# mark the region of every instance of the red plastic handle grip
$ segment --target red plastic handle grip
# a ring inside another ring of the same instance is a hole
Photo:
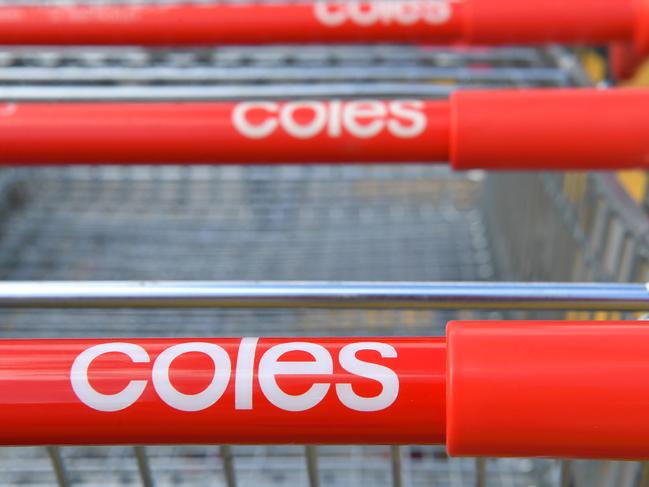
[[[615,41],[632,42],[637,35],[636,19],[643,14],[645,6],[632,0],[416,0],[398,2],[384,1],[324,1],[296,3],[250,4],[135,6],[121,5],[33,6],[0,7],[0,44],[141,44],[146,45],[283,42],[431,42],[514,43],[568,42],[607,43]]]
[[[617,169],[649,166],[649,90],[529,90],[525,91],[460,91],[453,94],[450,101],[392,100],[207,103],[25,103],[0,106],[0,164],[219,163],[441,162],[450,160],[455,169],[558,169]]]
[[[649,324],[640,322],[459,322],[448,324],[447,447],[451,455],[528,456],[641,459],[649,459],[649,417],[647,410],[649,399]]]
[[[605,91],[604,90],[542,90],[475,92],[458,92],[451,99],[451,160],[455,169],[461,170],[479,168],[491,170],[578,169],[615,169],[639,167],[649,167],[649,90],[622,89]]]
[[[485,44],[559,42],[566,43],[584,42],[596,44],[604,44],[618,40],[632,40],[635,33],[635,20],[639,14],[634,5],[635,0],[545,0],[518,1],[514,0],[475,0],[466,2],[466,19],[465,40],[471,43]]]

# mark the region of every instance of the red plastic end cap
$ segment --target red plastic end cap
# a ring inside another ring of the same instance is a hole
[[[621,42],[613,43],[610,48],[610,54],[611,68],[613,75],[616,80],[627,80],[633,77],[636,73],[638,69],[649,55],[649,0],[634,0],[634,16],[635,20],[633,36],[633,41],[629,42]]]
[[[638,53],[636,44],[631,42],[623,43],[618,42],[611,45],[609,49],[609,54],[611,71],[615,80],[624,81],[633,77],[642,62],[642,60]]]
[[[459,456],[549,456],[576,458],[603,458],[648,459],[649,453],[649,324],[640,322],[497,322],[453,322],[448,325],[447,402],[447,443],[449,454]]]
[[[478,169],[499,170],[542,170],[595,169],[614,170],[649,166],[649,89],[625,89],[607,90],[587,89],[541,90],[476,91],[457,91],[451,97],[451,121],[450,148],[451,162],[456,170]]]
[[[545,42],[606,44],[612,41],[630,39],[634,18],[632,4],[635,0],[466,0],[467,6],[465,24],[465,34],[469,42],[480,44],[517,43],[541,43]]]
[[[637,52],[643,57],[649,56],[649,0],[636,0],[636,22],[635,41]]]

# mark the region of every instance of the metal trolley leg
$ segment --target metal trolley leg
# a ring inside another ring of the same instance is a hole
[[[305,453],[307,465],[307,472],[309,483],[309,487],[319,487],[320,484],[318,471],[317,450],[315,446],[305,446]]]
[[[72,485],[70,481],[65,462],[61,453],[61,449],[56,446],[49,446],[47,448],[49,456],[53,466],[54,472],[56,476],[57,482],[60,487],[69,487]]]
[[[236,487],[236,478],[234,468],[232,451],[230,445],[223,445],[220,447],[220,451],[223,462],[224,474],[226,482],[227,487]]]
[[[475,468],[476,468],[475,487],[486,487],[486,479],[487,475],[486,470],[486,459],[482,458],[477,458]]]
[[[135,446],[134,451],[143,487],[154,487],[155,483],[146,452],[145,447],[141,446]]]
[[[572,487],[572,465],[570,461],[561,461],[560,480],[560,487]]]
[[[401,449],[399,446],[391,446],[391,452],[392,474],[392,481],[393,487],[402,487],[403,484],[402,479],[402,472]]]

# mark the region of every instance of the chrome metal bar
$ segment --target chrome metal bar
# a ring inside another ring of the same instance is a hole
[[[649,292],[645,284],[595,283],[435,282],[428,283],[400,282],[300,282],[278,281],[250,282],[200,281],[5,281],[0,283],[0,307],[11,308],[106,308],[111,307],[134,308],[276,308],[439,309],[580,310],[649,311]]]
[[[16,66],[4,67],[0,72],[0,82],[38,83],[57,84],[68,82],[77,83],[122,82],[153,82],[162,80],[166,82],[196,83],[217,82],[223,83],[264,81],[291,82],[320,81],[324,80],[341,82],[350,81],[423,81],[456,80],[475,83],[485,82],[492,83],[510,83],[523,80],[533,80],[535,84],[565,84],[566,76],[564,72],[553,68],[495,68],[487,70],[478,68],[462,67],[431,67],[404,63],[387,66],[373,65],[360,67],[356,66],[310,66],[308,70],[301,66],[297,67],[283,66],[270,68],[261,66],[243,67],[196,66],[151,66],[145,65],[141,67],[123,66],[71,66],[52,67]]]
[[[293,84],[276,83],[267,85],[205,85],[197,84],[175,85],[151,85],[147,86],[127,85],[101,86],[58,85],[54,86],[0,86],[0,98],[4,101],[157,101],[221,100],[281,98],[312,98],[359,97],[363,96],[378,97],[406,97],[445,98],[457,88],[467,87],[462,85],[446,86],[427,83],[368,82],[363,84],[351,83]]]
[[[155,483],[152,472],[146,452],[145,447],[143,446],[135,446],[134,451],[143,487],[154,487]]]
[[[56,446],[48,446],[47,449],[54,471],[56,477],[57,483],[60,487],[70,487],[71,483],[63,457],[61,453],[60,447]]]

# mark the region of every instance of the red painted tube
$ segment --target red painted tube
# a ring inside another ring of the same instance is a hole
[[[22,103],[0,105],[0,164],[89,164],[240,163],[244,164],[382,162],[451,162],[456,170],[479,168],[488,169],[547,170],[649,168],[649,90],[622,90],[459,91],[453,94],[450,101],[393,100],[208,103]]]
[[[8,164],[141,163],[260,163],[446,161],[448,156],[449,107],[447,102],[402,100],[346,101],[324,101],[217,103],[133,103],[7,104],[0,108],[0,160]]]
[[[446,444],[452,456],[538,456],[649,459],[647,404],[649,400],[649,324],[641,322],[485,322],[450,322],[446,338],[162,339],[50,340],[0,340],[0,414],[3,418],[0,445],[85,444],[178,444],[187,443],[272,444],[276,443],[367,444]]]
[[[247,338],[208,340],[149,339],[117,340],[0,340],[0,416],[3,420],[0,445],[63,444],[214,444],[331,443],[335,444],[444,443],[445,362],[445,339],[266,339]]]
[[[427,41],[452,42],[462,37],[464,2],[451,0],[417,0],[395,4],[391,1],[270,3],[182,5],[128,5],[97,6],[83,5],[60,7],[0,7],[0,44],[135,44],[155,46],[177,45],[288,43],[322,42],[327,43],[350,42],[423,42]]]
[[[539,456],[593,458],[649,459],[649,424],[647,412],[649,401],[649,324],[641,322],[473,322],[449,323],[448,331],[447,448],[451,455],[474,456]]]
[[[636,18],[642,14],[644,6],[635,0],[472,0],[411,0],[402,2],[349,0],[292,3],[141,6],[116,5],[26,6],[0,6],[0,44],[141,44],[146,45],[195,44],[238,44],[270,42],[420,42],[517,43],[566,42],[607,43],[617,41],[633,42],[636,35]]]

